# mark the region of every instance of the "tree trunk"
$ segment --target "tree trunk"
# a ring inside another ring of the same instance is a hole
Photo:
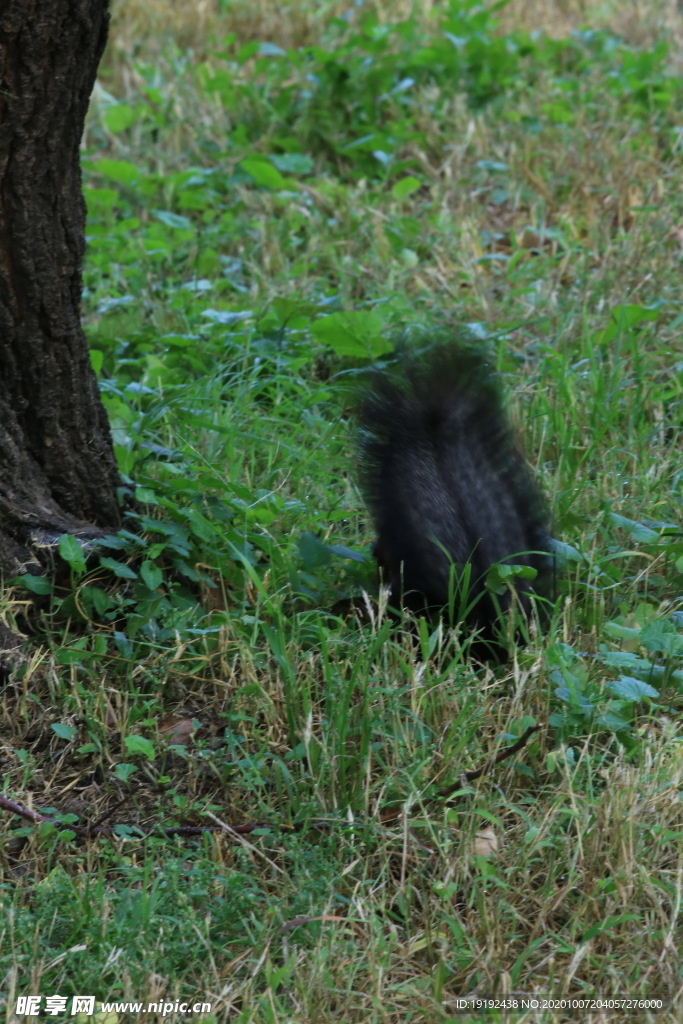
[[[65,532],[88,538],[116,528],[120,522],[116,494],[119,481],[106,414],[100,400],[80,320],[85,213],[78,152],[88,103],[107,36],[109,0],[0,0],[0,571],[4,576],[41,563],[40,550]]]

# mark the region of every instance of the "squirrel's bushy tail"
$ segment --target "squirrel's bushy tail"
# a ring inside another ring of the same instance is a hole
[[[463,597],[469,610],[464,616],[473,626],[489,629],[497,618],[496,604],[485,586],[487,571],[496,563],[532,566],[543,578],[548,566],[545,506],[539,490],[514,440],[503,406],[497,378],[481,354],[459,342],[437,348],[422,361],[410,363],[396,376],[376,372],[359,407],[361,487],[377,528],[376,558],[391,590],[391,603],[419,611],[453,606],[454,588],[456,616]],[[529,586],[516,584],[521,606],[528,607]],[[509,591],[498,603],[504,609],[510,602]]]

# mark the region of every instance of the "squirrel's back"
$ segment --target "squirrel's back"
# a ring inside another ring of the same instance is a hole
[[[467,618],[473,625],[488,627],[496,617],[495,606],[484,586],[487,570],[499,562],[531,566],[542,574],[547,560],[543,555],[547,542],[544,504],[538,488],[515,443],[504,411],[497,379],[481,354],[459,343],[438,348],[419,363],[411,363],[400,376],[376,373],[358,411],[361,430],[361,485],[377,529],[376,555],[395,606],[401,603],[416,611],[447,606],[454,589],[468,581],[468,600],[477,602]],[[522,605],[529,604],[524,586],[517,588]],[[503,608],[510,602],[505,596],[500,603]]]

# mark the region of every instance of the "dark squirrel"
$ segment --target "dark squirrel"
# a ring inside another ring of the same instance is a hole
[[[395,375],[375,371],[359,407],[361,487],[377,531],[375,551],[383,582],[390,587],[389,604],[419,613],[451,611],[448,617],[482,631],[482,637],[494,637],[501,614],[508,610],[513,600],[528,615],[531,593],[547,593],[550,559],[548,551],[547,516],[542,495],[515,441],[504,409],[498,379],[480,352],[460,342],[438,347],[420,361],[412,360]],[[513,577],[513,584],[495,593],[485,585],[490,568],[497,563],[536,569],[534,580]]]

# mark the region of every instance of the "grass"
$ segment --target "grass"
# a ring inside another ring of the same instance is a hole
[[[461,996],[661,999],[671,1022],[680,1015],[683,552],[681,537],[681,84],[672,5],[509,4],[499,12],[473,5],[363,5],[259,4],[186,5],[119,3],[84,141],[84,182],[89,212],[84,317],[122,472],[139,501],[94,563],[65,538],[55,581],[16,581],[2,592],[3,620],[35,631],[3,695],[4,795],[75,826],[104,820],[115,833],[93,838],[4,815],[2,958],[9,1021],[17,994],[94,994],[97,1000],[208,1001],[207,1021],[437,1021],[481,1019],[456,1011]],[[466,324],[488,347],[504,379],[513,418],[553,505],[554,531],[562,544],[561,600],[548,635],[533,635],[502,668],[481,667],[468,656],[468,638],[422,624],[416,634],[392,632],[380,615],[365,625],[338,620],[327,609],[372,582],[371,529],[355,486],[351,413],[356,382],[370,363],[385,360],[397,336],[410,342]],[[218,831],[191,838],[163,833],[171,825],[262,824],[240,838]],[[492,767],[488,762],[532,724],[541,726],[521,753]],[[448,801],[440,793],[468,771],[489,766]],[[563,1021],[568,1012],[551,1008],[519,1020]],[[575,1019],[607,1020],[605,1012],[583,1010]]]

